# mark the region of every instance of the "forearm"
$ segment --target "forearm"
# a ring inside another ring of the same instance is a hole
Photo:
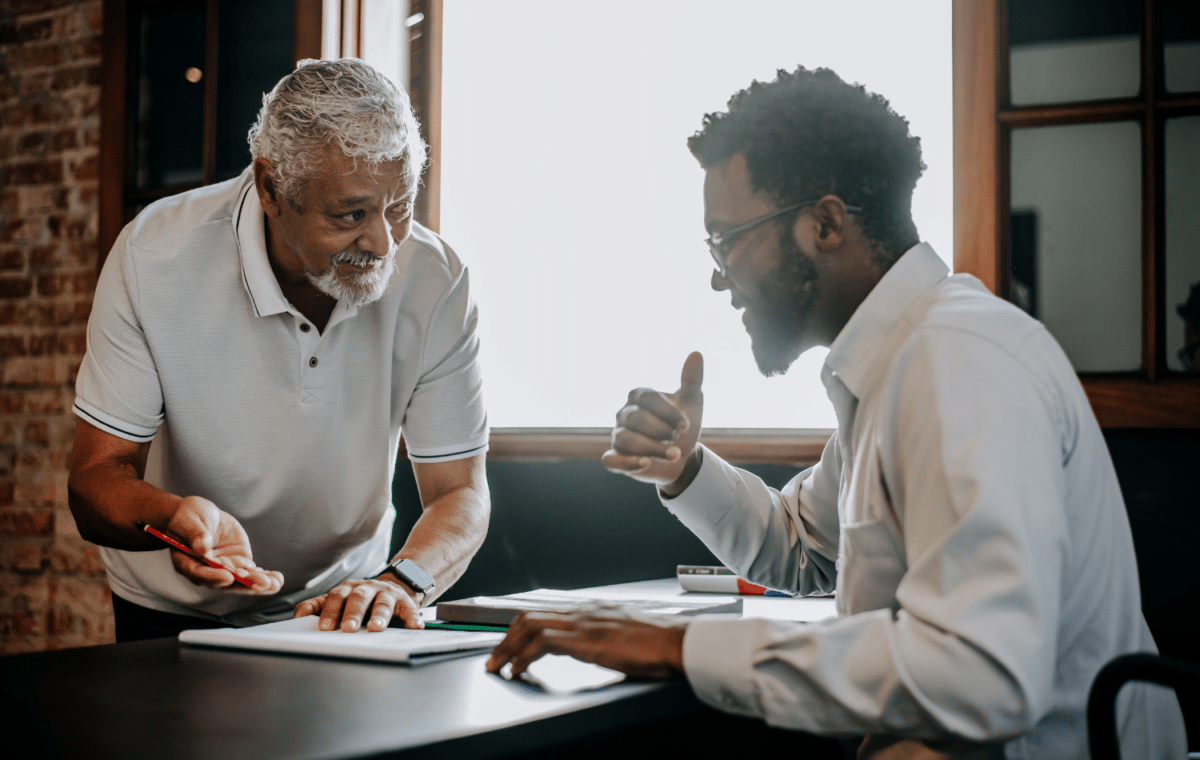
[[[141,479],[138,464],[134,461],[105,459],[100,461],[73,463],[68,481],[68,501],[81,535],[87,540],[103,546],[132,551],[158,549],[162,546],[141,529],[147,524],[163,529],[170,522],[182,498],[166,492]]]
[[[490,497],[487,490],[469,486],[454,490],[442,495],[426,507],[412,529],[397,556],[413,560],[435,578],[436,585],[430,596],[421,601],[426,604],[439,596],[463,575],[469,563],[481,546],[486,535],[490,510]]]
[[[703,466],[688,490],[675,499],[663,498],[663,504],[716,555],[721,562],[753,582],[799,594],[828,593],[835,584],[836,537],[832,540],[823,536],[815,524],[801,517],[797,482],[782,492],[770,488],[752,473],[733,467],[709,451],[704,454]]]

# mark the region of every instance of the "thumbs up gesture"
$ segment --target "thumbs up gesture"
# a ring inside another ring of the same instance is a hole
[[[686,488],[698,469],[699,453],[697,446],[700,434],[703,405],[703,356],[698,352],[692,352],[684,363],[679,390],[669,395],[649,388],[640,388],[630,391],[626,405],[616,414],[616,424],[612,433],[612,447],[600,458],[606,468],[644,482],[657,484],[668,495],[674,495]]]

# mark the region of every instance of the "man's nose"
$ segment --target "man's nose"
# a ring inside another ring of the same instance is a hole
[[[393,233],[399,233],[387,219],[381,214],[372,219],[370,223],[365,228],[357,243],[360,250],[381,258],[387,256],[393,244]]]

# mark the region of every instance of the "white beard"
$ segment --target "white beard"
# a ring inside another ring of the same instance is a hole
[[[330,269],[321,275],[307,274],[308,281],[322,292],[336,299],[358,307],[364,306],[378,300],[384,293],[390,279],[397,269],[395,261],[396,246],[392,246],[385,258],[379,259],[369,254],[352,252],[342,252],[332,257]],[[365,272],[350,272],[344,279],[336,274],[339,266],[346,264],[360,266],[368,263],[375,263],[375,268]]]

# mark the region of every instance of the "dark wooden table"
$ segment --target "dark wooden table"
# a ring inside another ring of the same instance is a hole
[[[537,760],[741,756],[750,747],[782,756],[800,756],[815,739],[807,734],[771,729],[758,720],[731,717],[702,706],[683,677],[661,682],[628,681],[590,692],[554,696],[485,672],[486,654],[414,666],[190,647],[170,638],[150,641],[0,657],[0,758],[89,758],[200,760],[312,760],[354,758],[533,758]],[[745,601],[748,615],[798,620],[818,619],[833,611],[830,600],[775,600],[759,598]],[[678,596],[678,585],[668,579],[605,588]]]
[[[0,745],[13,757],[224,759],[414,757],[480,758],[522,755],[702,709],[684,681],[621,683],[601,690],[564,696],[549,695],[484,672],[485,654],[413,667],[395,665],[186,647],[171,639],[0,657]]]

